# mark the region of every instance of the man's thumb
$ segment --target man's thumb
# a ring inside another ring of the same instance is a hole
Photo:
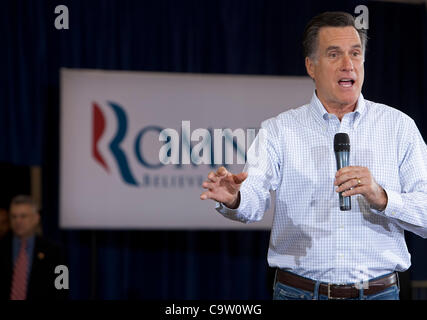
[[[233,179],[236,184],[240,184],[247,178],[248,174],[247,172],[242,172],[236,175],[233,175]]]

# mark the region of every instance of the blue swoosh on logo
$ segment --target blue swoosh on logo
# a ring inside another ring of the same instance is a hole
[[[138,184],[134,178],[130,170],[126,156],[124,152],[120,147],[120,143],[122,142],[126,135],[127,129],[127,119],[126,114],[123,109],[119,105],[112,102],[108,101],[109,106],[113,109],[118,121],[118,129],[116,135],[109,145],[112,153],[116,160],[122,177],[125,182],[131,185],[137,186]]]

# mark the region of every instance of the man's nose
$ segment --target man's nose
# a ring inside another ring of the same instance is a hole
[[[345,54],[344,56],[343,54],[342,60],[341,71],[353,71],[354,65],[353,67],[353,63],[349,55]]]

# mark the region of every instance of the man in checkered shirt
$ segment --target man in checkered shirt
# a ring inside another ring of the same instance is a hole
[[[210,174],[202,186],[206,189],[200,196],[202,200],[211,199],[217,202],[217,211],[228,218],[246,223],[259,221],[270,205],[270,190],[276,193],[275,209],[268,253],[269,266],[276,268],[273,298],[285,300],[300,299],[399,299],[399,285],[396,271],[404,271],[410,267],[410,256],[404,238],[404,229],[427,238],[427,147],[413,120],[402,112],[388,106],[366,100],[361,93],[364,77],[364,57],[367,39],[365,31],[356,29],[354,19],[350,14],[339,12],[326,12],[313,18],[306,27],[303,42],[306,70],[315,83],[315,90],[309,104],[282,113],[262,123],[260,132],[248,152],[247,163],[243,172],[234,175],[222,167]],[[350,165],[337,171],[333,145],[334,135],[339,132],[348,133],[351,145]],[[340,211],[338,193],[353,198],[351,211]]]

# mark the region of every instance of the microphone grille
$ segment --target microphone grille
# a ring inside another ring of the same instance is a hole
[[[334,151],[337,152],[344,151],[349,152],[350,150],[350,142],[349,137],[347,133],[337,133],[334,138]]]

